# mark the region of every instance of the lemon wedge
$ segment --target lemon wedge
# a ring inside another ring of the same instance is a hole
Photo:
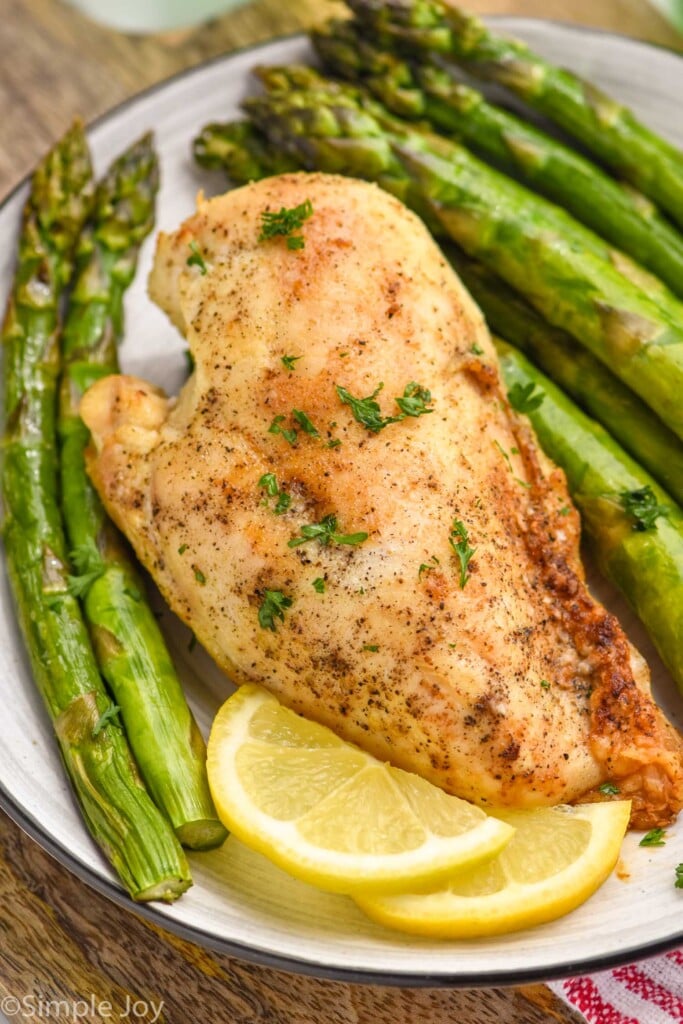
[[[385,892],[434,884],[455,871],[495,855],[512,837],[514,827],[445,792],[413,774],[391,767],[336,736],[331,730],[300,717],[259,686],[243,685],[225,702],[213,722],[208,745],[208,778],[219,817],[235,836],[302,880],[332,892],[353,893],[369,889]]]
[[[355,896],[356,902],[369,917],[385,925],[415,934],[444,938],[466,938],[506,933],[553,920],[576,908],[597,890],[615,867],[629,819],[630,801],[616,801],[503,813],[499,816],[516,829],[513,838],[495,858],[458,873],[434,891],[411,894]]]

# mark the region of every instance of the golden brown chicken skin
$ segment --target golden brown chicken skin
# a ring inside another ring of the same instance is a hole
[[[482,316],[417,217],[375,186],[335,176],[297,174],[272,178],[205,202],[175,233],[160,237],[149,292],[187,338],[196,368],[176,401],[135,377],[115,376],[96,383],[83,399],[82,414],[92,433],[90,472],[106,506],[171,605],[234,682],[260,682],[288,705],[371,752],[483,806],[532,806],[584,799],[609,779],[632,799],[636,826],[664,825],[683,802],[681,742],[649,697],[647,672],[613,616],[591,598],[584,584],[578,550],[578,522],[561,473],[543,458],[527,423],[510,410]],[[295,231],[304,246],[292,249],[284,235],[263,240],[263,215],[310,201],[312,212]]]

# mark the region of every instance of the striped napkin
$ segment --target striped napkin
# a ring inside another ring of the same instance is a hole
[[[552,991],[573,1009],[581,1013],[589,1024],[671,1024],[683,1022],[683,949],[675,949],[663,955],[594,974],[569,978],[548,984]]]

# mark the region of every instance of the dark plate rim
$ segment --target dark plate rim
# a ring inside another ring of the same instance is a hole
[[[166,916],[152,904],[136,903],[114,882],[101,876],[78,860],[68,849],[54,839],[0,783],[0,806],[19,827],[46,852],[92,889],[121,907],[186,940],[220,953],[262,966],[291,973],[355,984],[369,984],[418,988],[484,988],[554,981],[580,974],[606,970],[672,950],[683,943],[683,930],[662,940],[601,957],[592,957],[540,968],[498,970],[480,974],[391,972],[372,968],[364,969],[337,967],[276,953],[224,939]],[[175,73],[128,98],[87,123],[88,133],[116,118],[130,108],[174,83],[201,73],[210,67],[248,53],[266,49],[275,42],[305,40],[305,33],[291,33],[239,48],[227,54],[221,54]],[[620,42],[627,48],[631,47],[669,54],[683,61],[683,53],[662,45],[635,39],[618,32],[552,19],[505,15],[497,15],[484,20],[509,25],[548,26],[580,35],[600,36]],[[27,185],[32,175],[29,171],[0,202],[0,214]]]

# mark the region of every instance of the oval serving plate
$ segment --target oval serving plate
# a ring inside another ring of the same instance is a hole
[[[321,976],[388,984],[475,987],[554,978],[604,968],[668,949],[683,941],[682,893],[674,888],[675,866],[683,860],[683,826],[670,828],[663,848],[638,848],[638,836],[626,837],[620,870],[583,907],[554,923],[500,938],[462,942],[438,942],[397,934],[369,922],[349,899],[322,893],[294,880],[231,838],[220,851],[190,856],[195,886],[174,905],[135,905],[128,899],[85,830],[64,776],[53,737],[35,689],[15,621],[5,574],[0,581],[0,739],[0,803],[27,832],[85,882],[116,901],[202,945],[260,963]],[[191,158],[191,140],[205,122],[236,117],[241,99],[253,88],[248,71],[256,63],[280,63],[310,57],[306,40],[296,37],[265,44],[193,69],[131,100],[99,121],[89,133],[98,171],[141,132],[154,129],[163,169],[156,226],[170,230],[191,212],[198,188],[212,194],[225,190],[223,177],[198,171]],[[549,59],[572,68],[634,108],[646,123],[683,146],[683,129],[678,98],[683,94],[683,60],[674,54],[632,40],[568,26],[524,19],[498,18],[496,27],[525,39]],[[175,392],[187,373],[182,342],[158,309],[146,297],[145,284],[154,246],[149,239],[126,303],[126,339],[120,355],[123,367]],[[190,633],[163,610],[167,635],[201,728],[207,735],[213,714],[231,687],[201,649],[189,650]],[[594,590],[618,616],[651,665],[656,696],[675,724],[683,725],[683,701],[637,622],[613,591],[595,579]],[[0,207],[0,304],[11,281],[17,228],[26,191],[24,183]]]

